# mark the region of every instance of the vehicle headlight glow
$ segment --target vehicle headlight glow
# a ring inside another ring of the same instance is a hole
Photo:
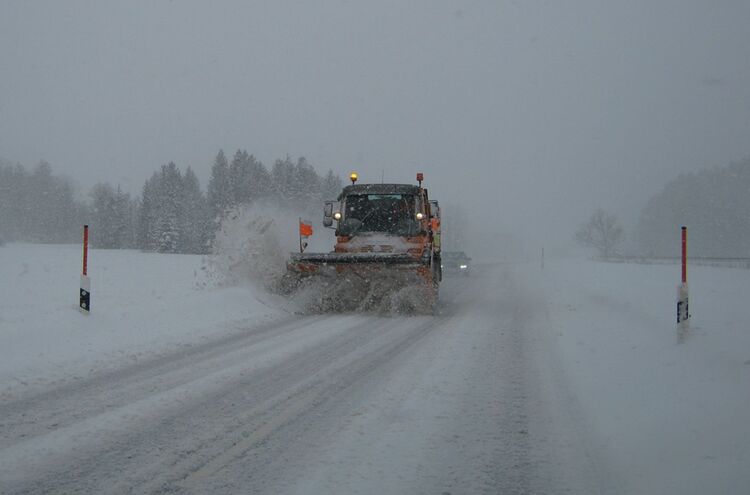
[[[459,266],[460,269],[464,269],[468,268],[468,266],[464,264],[463,264]]]
[[[333,214],[333,218],[338,221],[339,220],[343,217],[342,216],[341,212],[336,212]]]
[[[418,220],[422,220],[424,218],[424,214],[420,212],[419,211],[416,215],[416,219]]]

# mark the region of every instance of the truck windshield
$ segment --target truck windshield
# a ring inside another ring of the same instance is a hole
[[[345,200],[344,220],[340,228],[342,234],[347,235],[366,232],[380,232],[401,235],[410,235],[416,229],[415,214],[415,199],[413,195],[395,194],[357,194],[347,196]]]

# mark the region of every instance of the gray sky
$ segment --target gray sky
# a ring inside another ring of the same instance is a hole
[[[205,186],[212,160],[220,147],[230,156],[238,148],[248,149],[269,166],[276,157],[305,155],[318,169],[358,170],[363,180],[413,181],[415,171],[424,171],[433,197],[463,203],[474,220],[540,243],[546,234],[570,240],[574,228],[598,205],[615,212],[628,223],[635,220],[646,199],[679,173],[727,163],[750,155],[750,1],[585,1],[343,1],[255,2],[137,1],[41,2],[4,0],[0,8],[0,157],[31,166],[43,158],[87,189],[97,181],[110,181],[138,194],[145,179],[170,159],[183,168],[192,166]]]

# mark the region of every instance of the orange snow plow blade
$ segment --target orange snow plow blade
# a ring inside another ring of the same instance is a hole
[[[294,254],[287,266],[289,278],[296,287],[313,284],[318,286],[320,297],[312,304],[318,309],[324,311],[372,310],[385,310],[403,312],[431,312],[437,297],[437,289],[430,266],[424,264],[408,254],[346,253],[323,253],[321,254]]]

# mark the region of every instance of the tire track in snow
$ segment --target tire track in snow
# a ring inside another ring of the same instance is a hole
[[[188,493],[235,493],[242,490],[258,493],[529,493],[535,471],[529,455],[527,395],[523,347],[522,313],[516,311],[514,301],[498,302],[497,296],[508,297],[507,290],[498,293],[492,280],[481,280],[479,291],[474,283],[446,315],[431,320],[429,331],[351,384],[276,432],[260,447],[237,458],[211,479],[197,480]]]
[[[222,338],[165,353],[82,380],[76,380],[54,388],[0,404],[0,450],[20,441],[24,441],[38,434],[43,434],[52,429],[65,427],[80,420],[82,411],[91,416],[117,408],[170,387],[177,387],[205,373],[205,369],[216,365],[212,362],[219,359],[226,363],[242,359],[246,356],[231,356],[232,351],[242,350],[298,328],[314,323],[296,317],[234,332]],[[192,373],[185,373],[189,362]],[[113,383],[119,384],[116,389],[112,388]]]
[[[115,395],[119,389],[136,389],[142,398],[102,413],[96,406],[90,411],[80,407],[74,415],[76,422],[16,443],[0,451],[3,468],[1,479],[16,492],[42,493],[63,488],[110,492],[115,485],[121,488],[136,486],[145,480],[164,482],[165,478],[181,477],[181,468],[189,472],[237,443],[236,438],[243,438],[250,422],[262,419],[263,413],[289,401],[288,396],[316,377],[326,383],[319,375],[328,376],[342,360],[355,369],[367,362],[365,351],[369,343],[376,347],[367,351],[378,355],[398,346],[401,334],[412,335],[411,327],[388,333],[389,318],[343,317],[309,318],[280,329],[275,337],[254,342],[234,341],[237,355],[225,366],[220,355],[207,348],[208,358],[199,377],[195,377],[195,359],[178,357],[170,364],[168,373],[186,374],[182,380],[168,380],[168,388],[153,390],[149,387],[159,386],[157,368],[147,374],[146,387],[133,385],[130,380],[140,381],[141,373],[125,374],[123,378],[108,383]],[[253,369],[250,363],[259,358],[256,347],[281,339],[269,365]],[[83,386],[80,392],[85,397],[97,386]],[[215,368],[213,374],[205,375],[207,363]],[[312,345],[302,346],[306,333]],[[123,479],[122,484],[112,483],[113,479]]]

